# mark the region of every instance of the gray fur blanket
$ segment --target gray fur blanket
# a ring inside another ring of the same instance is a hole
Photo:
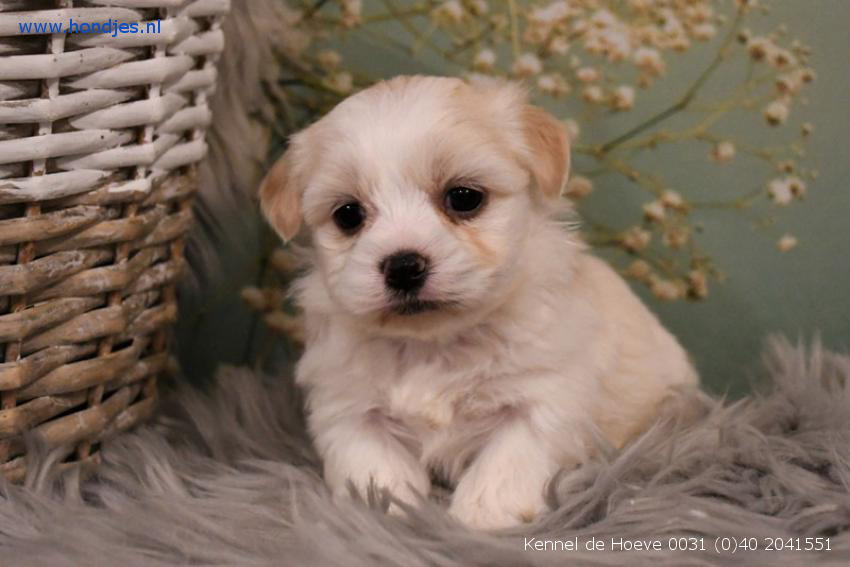
[[[333,505],[320,479],[316,458],[303,434],[296,400],[283,382],[259,378],[247,370],[222,370],[215,392],[208,395],[186,389],[177,393],[156,422],[107,445],[98,474],[83,481],[77,473],[55,474],[57,455],[45,454],[24,487],[0,485],[0,564],[5,566],[320,565],[578,565],[705,564],[848,565],[850,556],[850,357],[776,342],[768,352],[766,375],[770,384],[765,393],[733,403],[705,400],[706,415],[691,426],[662,419],[633,445],[600,461],[557,477],[548,490],[554,512],[537,523],[515,531],[489,534],[471,532],[453,523],[436,501],[401,518],[384,516],[380,502]],[[669,549],[681,545],[705,550]]]

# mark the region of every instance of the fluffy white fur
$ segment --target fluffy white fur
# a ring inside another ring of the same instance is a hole
[[[312,269],[296,283],[296,295],[306,315],[307,347],[297,369],[297,381],[307,390],[309,427],[324,464],[324,478],[336,495],[348,496],[350,483],[362,493],[373,483],[409,503],[428,494],[434,476],[455,487],[449,513],[471,526],[494,529],[532,520],[545,509],[544,487],[558,469],[577,466],[604,445],[621,446],[649,423],[672,388],[696,386],[697,377],[682,349],[611,268],[587,252],[576,234],[554,220],[564,212],[559,194],[568,174],[568,143],[560,123],[543,111],[528,105],[522,90],[511,84],[469,84],[449,78],[405,77],[385,82],[352,96],[312,126],[294,136],[288,149],[260,189],[264,212],[284,238],[292,238],[303,222],[311,235]],[[431,260],[431,272],[418,297],[439,307],[413,316],[396,313],[378,264],[398,250],[415,250]],[[451,219],[443,209],[443,194],[454,183],[483,188],[488,198],[481,213],[468,220]],[[366,210],[366,224],[354,235],[343,234],[331,220],[335,207],[356,198]]]

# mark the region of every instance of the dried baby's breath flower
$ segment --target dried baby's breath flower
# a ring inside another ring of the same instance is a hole
[[[266,300],[266,296],[264,292],[258,288],[253,286],[248,286],[241,290],[240,295],[243,301],[247,304],[249,308],[255,311],[264,311],[268,306]]]
[[[648,12],[654,5],[656,0],[627,0],[629,7],[637,12]]]
[[[680,249],[686,245],[690,237],[690,230],[684,226],[678,225],[674,225],[666,228],[663,234],[662,240],[664,244],[674,249]]]
[[[610,62],[620,62],[626,60],[632,52],[632,46],[628,30],[624,25],[618,25],[605,28],[601,30],[596,30],[588,35],[585,44],[585,48],[589,53],[600,56],[604,56]]]
[[[679,52],[683,52],[688,50],[691,46],[690,40],[684,35],[678,35],[673,39],[669,42],[669,46],[674,50]]]
[[[583,198],[593,190],[593,182],[588,178],[580,175],[576,175],[571,178],[567,184],[565,193],[567,197],[576,200]]]
[[[704,271],[700,270],[693,270],[688,273],[687,281],[688,285],[688,295],[696,299],[704,299],[708,294],[708,286],[707,277]]]
[[[684,7],[684,13],[687,19],[693,23],[702,23],[709,22],[714,14],[712,7],[707,4],[701,3],[696,3]]]
[[[661,198],[661,202],[663,206],[672,209],[682,211],[686,210],[686,205],[680,193],[676,191],[668,189],[663,192]]]
[[[562,56],[567,54],[570,48],[569,44],[567,40],[564,36],[554,36],[547,46],[547,51],[552,54]]]
[[[803,85],[797,73],[790,73],[777,77],[775,84],[778,92],[781,95],[793,95],[799,92]]]
[[[619,21],[615,15],[610,10],[604,9],[599,9],[592,14],[590,21],[591,25],[597,28],[607,28],[615,26]]]
[[[650,290],[656,298],[666,301],[674,301],[680,299],[683,295],[683,288],[685,287],[682,282],[673,281],[666,279],[657,278],[650,282]]]
[[[664,205],[661,201],[653,201],[643,205],[644,216],[651,221],[659,222],[663,220],[666,216]]]
[[[625,85],[622,85],[615,89],[612,104],[616,110],[624,111],[633,108],[635,100],[635,91],[633,87]]]
[[[341,94],[346,95],[351,93],[353,89],[353,78],[350,72],[343,71],[331,75],[326,81],[327,86]]]
[[[513,71],[517,76],[524,77],[532,76],[541,73],[543,66],[538,56],[532,53],[524,53],[516,59],[513,65]]]
[[[576,71],[576,78],[580,81],[584,83],[590,83],[598,81],[601,77],[600,72],[596,69],[592,67],[582,67]]]
[[[758,0],[735,0],[736,6],[740,11],[748,11],[758,6]]]
[[[492,70],[496,62],[496,55],[494,51],[490,49],[482,49],[475,54],[473,61],[473,68],[480,71],[488,71]]]
[[[787,252],[796,247],[798,243],[798,239],[792,235],[788,234],[784,234],[777,242],[777,248],[782,252]]]
[[[591,85],[586,87],[582,91],[582,96],[585,101],[589,103],[596,104],[603,102],[605,98],[605,94],[601,87],[597,85]]]
[[[641,259],[637,259],[632,262],[625,271],[626,276],[641,282],[648,282],[652,274],[652,270],[649,264],[645,261]]]
[[[639,226],[633,226],[620,235],[620,243],[625,249],[631,252],[639,252],[647,247],[651,239],[651,233]]]
[[[434,22],[440,25],[447,25],[458,24],[463,20],[465,13],[463,6],[458,0],[446,0],[433,10],[432,15]]]
[[[799,77],[802,82],[807,84],[813,82],[816,77],[815,71],[811,68],[803,68],[798,71]]]
[[[701,24],[694,26],[692,30],[692,34],[694,38],[701,41],[705,41],[709,40],[715,36],[717,32],[716,28],[713,24],[709,23],[701,23]]]
[[[633,60],[637,67],[651,76],[657,77],[663,75],[666,69],[666,66],[658,50],[653,48],[642,47],[634,51]]]
[[[794,197],[798,199],[802,198],[805,194],[807,190],[807,186],[805,182],[800,178],[796,176],[792,176],[785,179],[790,191]]]
[[[775,126],[783,124],[787,119],[790,113],[790,109],[787,103],[782,100],[776,100],[767,105],[764,110],[764,114],[765,118],[770,125]]]
[[[776,48],[774,44],[769,38],[759,36],[759,37],[751,37],[747,43],[748,52],[751,58],[757,61],[763,61],[767,59],[772,51]]]
[[[563,21],[574,13],[569,4],[566,0],[557,0],[545,6],[535,8],[530,11],[528,15],[528,22],[533,25],[551,26],[559,23]]]
[[[733,142],[729,141],[721,141],[714,146],[711,153],[711,156],[714,161],[718,163],[727,163],[734,159],[736,152],[736,148]]]
[[[660,16],[663,22],[662,31],[669,37],[675,37],[683,35],[685,30],[680,20],[673,11],[667,8],[665,8],[660,11]]]
[[[352,28],[360,24],[362,19],[362,0],[340,0],[341,8],[341,15],[342,25],[347,28]]]
[[[796,166],[793,160],[784,160],[777,163],[777,169],[785,173],[791,174],[796,170]]]
[[[560,74],[554,73],[544,74],[539,76],[537,82],[538,89],[542,92],[551,96],[563,96],[568,94],[571,92],[571,88],[564,78]]]
[[[783,48],[775,47],[767,53],[767,60],[769,64],[778,69],[784,69],[790,66],[796,62],[794,55],[788,50]]]
[[[338,51],[330,49],[321,50],[317,55],[317,59],[320,66],[327,71],[333,71],[340,65],[342,58]]]
[[[481,16],[487,14],[489,11],[489,6],[485,0],[467,0],[467,5],[470,13],[476,16]]]
[[[793,201],[794,195],[788,182],[787,178],[780,178],[769,181],[768,188],[768,192],[771,199],[776,203],[780,205],[788,205]]]

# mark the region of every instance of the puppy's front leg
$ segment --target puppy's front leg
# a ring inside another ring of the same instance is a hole
[[[531,521],[546,508],[544,497],[544,486],[558,469],[558,462],[549,445],[535,432],[531,423],[525,417],[516,417],[496,431],[461,478],[457,486],[448,512],[467,526],[478,529],[495,529],[508,527]]]
[[[337,421],[330,427],[316,430],[316,443],[324,461],[324,477],[335,498],[346,498],[350,496],[349,481],[353,484],[358,493],[365,498],[372,483],[377,489],[387,489],[397,498],[409,504],[417,504],[417,496],[427,496],[430,486],[430,480],[425,470],[409,451],[394,437],[379,417],[368,414]],[[391,507],[389,511],[398,511]]]

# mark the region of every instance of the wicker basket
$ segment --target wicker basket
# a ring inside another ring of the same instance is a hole
[[[217,57],[224,45],[220,21],[229,8],[229,0],[0,0],[0,402],[0,473],[16,482],[26,475],[25,435],[29,433],[49,447],[69,447],[68,463],[97,463],[100,442],[150,416],[156,400],[156,379],[170,364],[167,348],[168,325],[176,318],[175,282],[183,266],[183,238],[191,220],[191,201],[196,188],[196,164],[206,153],[204,135],[211,118],[207,100],[215,85]],[[19,23],[64,23],[72,20],[78,24],[141,23],[160,20],[158,33],[21,33]]]

